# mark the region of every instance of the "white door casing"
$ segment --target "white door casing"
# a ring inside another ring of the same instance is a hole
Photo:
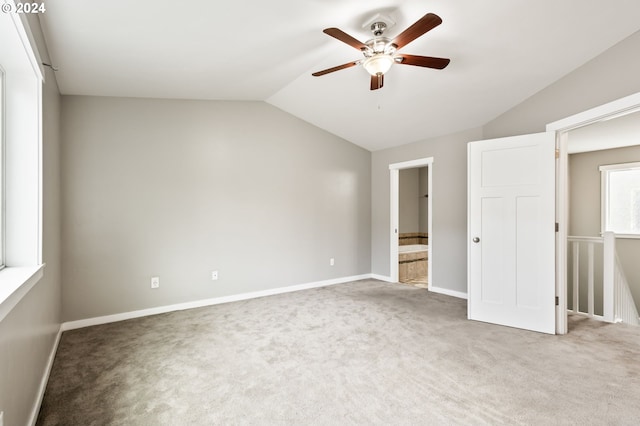
[[[549,132],[529,135],[473,142],[468,144],[468,319],[554,334],[555,326],[555,133]]]
[[[428,215],[427,226],[429,238],[428,249],[428,269],[427,278],[429,290],[433,290],[432,284],[433,268],[433,258],[434,254],[433,245],[434,238],[432,228],[433,206],[433,188],[432,184],[433,180],[433,157],[424,158],[395,163],[389,165],[390,175],[390,236],[389,240],[390,244],[389,250],[390,256],[390,274],[389,281],[394,282],[399,282],[398,257],[399,203],[399,170],[427,167],[428,179]]]
[[[557,204],[556,208],[559,225],[556,254],[557,274],[556,293],[559,298],[559,306],[557,306],[557,314],[556,333],[565,335],[568,331],[567,312],[567,244],[569,220],[568,145],[568,132],[594,123],[611,119],[640,111],[640,91],[627,96],[546,125],[546,131],[555,132],[559,151],[557,183]]]

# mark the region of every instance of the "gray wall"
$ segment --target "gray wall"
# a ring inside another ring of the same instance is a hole
[[[598,167],[602,165],[640,161],[640,146],[589,152],[570,155],[569,160],[570,186],[570,221],[569,234],[579,236],[599,236],[601,225],[601,215],[600,174]],[[640,306],[640,263],[638,263],[638,253],[640,253],[640,239],[626,239],[618,238],[616,242],[617,252],[630,286],[636,305]]]
[[[419,169],[416,168],[412,169],[399,170],[399,233],[414,233],[419,231],[420,216],[418,195],[419,193]]]
[[[262,102],[220,102],[64,96],[62,112],[63,152],[63,320],[68,321],[223,296],[370,273],[370,190],[370,153]],[[160,289],[150,290],[150,277],[160,276]],[[211,270],[219,270],[219,281],[211,281]],[[329,266],[329,258],[335,258],[335,266]]]
[[[483,131],[486,139],[545,131],[546,125],[550,123],[635,93],[640,92],[640,57],[637,53],[640,49],[640,31],[629,37],[569,74],[485,125]]]
[[[399,171],[399,233],[405,233],[428,232],[428,199],[424,197],[428,190],[428,167],[421,167],[419,168],[404,169]]]
[[[640,91],[640,54],[640,31],[618,44],[487,124],[481,128],[372,153],[372,269],[374,273],[389,276],[389,189],[388,164],[425,157],[434,156],[433,193],[433,234],[429,238],[433,245],[433,286],[466,293],[466,171],[467,163],[466,144],[470,141],[545,131],[546,124]]]
[[[434,286],[466,292],[466,142],[473,140],[535,132],[550,122],[630,94],[640,91],[640,32],[636,34],[481,128],[435,138],[371,154],[261,103],[165,101],[70,97],[64,99],[62,124],[64,131],[62,220],[64,224],[65,321],[185,301],[363,273],[389,274],[389,163],[434,156],[433,217],[435,244]],[[0,409],[5,410],[5,425],[26,424],[60,321],[61,293],[59,123],[60,100],[53,73],[48,69],[44,93],[44,220],[43,258],[47,264],[44,277],[0,324]],[[161,289],[149,290],[150,275],[161,275]],[[44,60],[48,60],[38,27],[33,29]],[[211,269],[220,269],[220,280],[214,283],[207,278]],[[335,267],[328,267],[328,257],[336,257]]]
[[[467,169],[466,158],[467,142],[483,139],[481,129],[473,129],[464,132],[405,145],[400,147],[377,151],[372,153],[372,272],[387,277],[390,273],[389,235],[390,225],[390,209],[389,164],[423,158],[433,157],[432,191],[429,195],[432,199],[432,233],[429,240],[433,250],[430,254],[430,258],[433,262],[432,286],[466,293],[466,222],[467,218],[466,187]]]
[[[39,387],[60,325],[61,293],[60,243],[60,206],[59,129],[60,97],[53,72],[46,68],[46,83],[43,88],[43,260],[47,265],[44,271],[44,276],[0,323],[0,410],[4,410],[4,425],[24,425],[28,423],[34,405],[37,401]],[[38,43],[43,60],[48,60],[44,45]],[[36,20],[36,26],[32,27],[38,41],[42,40]]]

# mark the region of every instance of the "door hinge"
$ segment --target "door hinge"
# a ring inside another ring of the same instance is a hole
[[[555,306],[559,306],[559,296],[555,296]]]
[[[557,221],[555,224],[555,232],[559,232],[559,224]]]
[[[559,149],[555,149],[555,158],[558,159],[560,155],[560,153]]]

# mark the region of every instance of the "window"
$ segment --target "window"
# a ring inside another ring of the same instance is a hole
[[[4,244],[1,251],[2,263],[5,267],[0,272],[0,322],[43,276],[42,249],[42,90],[43,74],[40,60],[25,16],[9,13],[0,13],[0,62],[2,66],[0,115],[2,119],[0,133],[2,137],[0,198],[2,202],[0,225],[2,232],[1,239]],[[14,0],[4,0],[4,3],[14,4]]]
[[[640,238],[640,162],[600,166],[601,177],[602,217],[602,232],[613,231],[618,237],[629,238]]]
[[[5,72],[0,64],[0,269],[4,269],[4,227],[4,201],[5,197],[4,176],[4,133],[4,109],[5,111],[4,102],[4,90]]]

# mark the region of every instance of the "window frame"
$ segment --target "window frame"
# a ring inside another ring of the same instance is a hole
[[[630,162],[628,163],[622,163],[598,166],[601,173],[601,235],[608,231],[609,223],[610,190],[610,173],[628,170],[640,171],[640,162]],[[640,239],[640,229],[637,233],[620,233],[613,231],[617,238]]]
[[[42,254],[43,218],[42,175],[42,102],[44,73],[35,40],[28,24],[28,16],[20,14],[0,13],[0,60],[4,71],[3,108],[4,124],[2,129],[4,142],[3,181],[4,208],[3,221],[5,225],[3,258],[5,266],[0,272],[0,323],[44,275],[44,266]],[[7,3],[15,5],[14,0],[3,0]]]
[[[5,114],[6,108],[5,99],[6,87],[5,89],[6,74],[1,63],[0,66],[0,271],[5,267],[5,195],[6,191],[5,184],[5,131],[6,125]]]

